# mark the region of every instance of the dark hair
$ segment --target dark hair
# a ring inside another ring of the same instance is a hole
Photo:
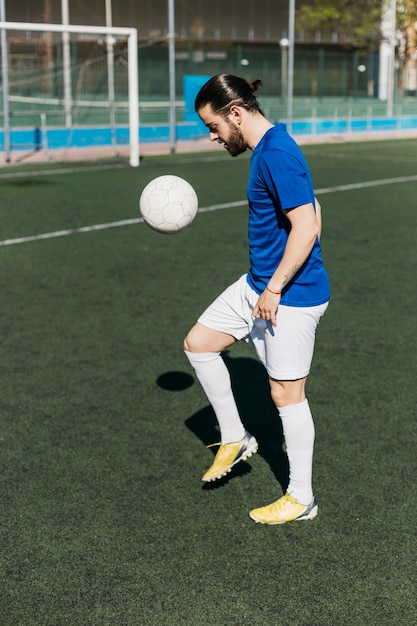
[[[249,83],[243,78],[229,74],[221,74],[214,76],[205,83],[198,93],[195,100],[195,110],[198,111],[209,103],[216,114],[225,115],[229,113],[231,106],[237,105],[249,111],[262,113],[258,102],[254,94],[257,89],[262,85],[262,81],[259,79]]]

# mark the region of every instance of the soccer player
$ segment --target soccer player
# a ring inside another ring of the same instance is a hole
[[[271,395],[281,418],[289,464],[289,483],[286,493],[271,504],[252,510],[249,514],[253,521],[268,524],[280,524],[296,520],[308,520],[316,517],[318,509],[312,490],[312,466],[315,429],[305,390],[313,354],[316,328],[328,305],[330,294],[328,277],[322,261],[320,244],[321,218],[320,206],[315,197],[309,169],[303,154],[282,123],[275,125],[265,117],[254,94],[262,83],[259,79],[250,84],[242,78],[227,73],[212,77],[200,90],[195,101],[196,111],[209,130],[211,140],[223,145],[233,157],[248,149],[252,151],[247,192],[249,208],[249,250],[250,266],[248,272],[230,286],[209,306],[189,332],[184,343],[185,352],[214,410],[220,428],[221,442],[213,463],[201,479],[206,482],[217,480],[226,475],[235,464],[249,457],[259,449],[256,439],[244,428],[234,399],[229,372],[220,354],[238,339],[252,343],[269,376]]]

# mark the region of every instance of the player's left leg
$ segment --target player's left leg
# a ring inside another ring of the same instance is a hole
[[[317,514],[317,505],[314,499],[312,487],[312,468],[315,432],[314,424],[309,405],[304,393],[306,378],[294,381],[280,381],[270,380],[272,397],[277,407],[282,423],[290,471],[288,488],[284,496],[271,504],[254,510],[250,514],[251,518],[258,522],[270,524],[278,524],[296,520],[313,519]]]
[[[265,331],[265,364],[270,376],[271,396],[278,410],[282,423],[290,470],[289,483],[286,494],[271,504],[251,511],[249,516],[257,522],[269,524],[280,524],[295,520],[313,519],[317,514],[318,508],[314,498],[312,486],[312,467],[315,433],[314,423],[308,402],[305,395],[305,386],[310,367],[314,349],[315,332],[319,321],[326,308],[326,305],[307,309],[297,309],[281,306],[278,311],[277,327],[273,332]]]

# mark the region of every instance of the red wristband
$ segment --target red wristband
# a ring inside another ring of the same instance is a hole
[[[266,289],[271,293],[275,295],[280,295],[281,293],[281,291],[275,291],[271,290],[267,285]]]

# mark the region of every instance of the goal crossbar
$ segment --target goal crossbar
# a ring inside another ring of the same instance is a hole
[[[129,133],[130,155],[130,165],[135,167],[139,165],[139,135],[138,131],[139,127],[138,99],[138,61],[137,57],[138,45],[137,29],[125,27],[90,26],[16,22],[4,22],[0,21],[0,31],[6,31],[10,30],[65,33],[74,34],[89,34],[123,36],[127,36],[128,46],[128,83],[129,105]],[[8,93],[3,95],[8,98]]]

